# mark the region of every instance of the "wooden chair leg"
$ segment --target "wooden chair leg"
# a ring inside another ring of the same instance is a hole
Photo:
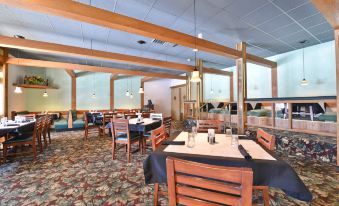
[[[264,206],[269,206],[269,198],[270,200],[269,193],[269,187],[264,187],[262,190],[263,198],[264,202]]]
[[[154,183],[154,206],[157,206],[158,204],[158,197],[159,187],[159,183]]]
[[[45,131],[43,135],[44,143],[44,148],[47,148],[47,143],[48,145],[47,140],[47,134]]]
[[[42,153],[43,152],[42,143],[42,136],[40,135],[39,134],[37,139],[38,139],[39,152]]]
[[[6,163],[7,155],[7,144],[3,144],[3,159],[4,163]]]
[[[50,129],[48,129],[48,134],[49,144],[51,144],[51,140]]]
[[[129,143],[128,142],[127,147],[128,161],[129,164],[131,161],[131,144]]]
[[[112,160],[116,159],[115,158],[115,156],[116,144],[114,140],[112,142]]]

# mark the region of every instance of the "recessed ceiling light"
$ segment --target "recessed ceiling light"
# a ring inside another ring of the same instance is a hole
[[[25,39],[25,37],[21,35],[14,35],[15,38]]]
[[[202,33],[198,33],[198,38],[201,39],[203,38],[203,34]]]
[[[189,58],[186,60],[189,62],[192,60]]]
[[[143,40],[139,40],[138,42],[137,40],[137,43],[141,44],[145,44],[147,43]]]

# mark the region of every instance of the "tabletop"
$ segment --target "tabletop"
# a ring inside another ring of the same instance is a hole
[[[216,140],[217,144],[211,146],[207,141],[207,133],[205,134],[198,134],[196,138],[196,148],[189,148],[185,145],[161,145],[157,150],[153,152],[144,160],[143,164],[145,180],[146,184],[155,183],[167,183],[166,166],[166,158],[170,156],[181,159],[214,165],[230,167],[245,167],[252,168],[253,172],[253,184],[257,186],[267,186],[279,188],[285,192],[288,195],[303,201],[312,201],[312,195],[292,167],[284,161],[279,158],[273,153],[260,146],[260,151],[258,147],[260,145],[249,139],[240,139],[239,141],[253,158],[252,160],[246,160],[244,157],[240,156],[238,151],[230,146],[230,140],[227,140],[226,134],[216,135]],[[187,134],[183,132],[176,137],[172,137],[168,140],[184,140],[187,142]]]

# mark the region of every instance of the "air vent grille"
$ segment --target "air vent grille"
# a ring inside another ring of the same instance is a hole
[[[152,43],[160,45],[167,46],[167,45],[173,47],[179,46],[177,45],[179,44],[175,44],[168,42],[157,39],[153,39],[152,42]]]

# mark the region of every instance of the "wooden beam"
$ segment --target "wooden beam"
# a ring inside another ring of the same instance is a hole
[[[337,98],[336,101],[337,111],[336,109],[337,117],[337,166],[339,166],[339,146],[339,29],[338,29],[334,31],[335,41],[335,46],[336,64],[336,94]]]
[[[1,3],[12,6],[44,13],[50,15],[54,15],[104,27],[110,28],[143,36],[177,44],[190,48],[196,48],[203,51],[219,55],[236,59],[242,57],[242,53],[237,50],[202,39],[164,27],[153,24],[140,20],[109,11],[73,1],[67,0],[57,0],[59,1],[51,0],[0,0]],[[248,61],[268,67],[274,67],[276,63],[266,59],[252,55],[248,55]]]
[[[3,102],[4,100],[3,107],[3,113],[4,117],[8,117],[9,113],[8,110],[9,101],[8,97],[9,93],[8,88],[9,84],[8,65],[9,64],[5,63],[2,64],[3,80]],[[8,57],[8,49],[6,48],[2,48],[2,54],[3,60],[4,62],[7,61]]]
[[[277,74],[277,67],[272,67],[271,72],[271,79],[272,95],[273,99],[274,97],[278,97],[278,86],[277,77],[278,79]]]
[[[76,92],[76,82],[77,78],[74,76],[72,76],[71,79],[71,106],[72,110],[76,110],[76,95],[77,97]]]
[[[141,80],[141,82],[145,82],[150,81],[155,79],[157,78],[151,77],[143,77]]]
[[[237,77],[238,92],[237,99],[237,107],[238,125],[237,123],[238,129],[238,134],[244,134],[245,132],[246,123],[247,115],[245,100],[247,97],[247,86],[246,82],[247,76],[246,78],[247,69],[246,65],[247,61],[246,50],[246,43],[242,42],[236,45],[237,49],[242,52],[242,58],[236,60],[236,65],[238,74]]]
[[[75,73],[75,74],[77,78],[80,77],[85,76],[91,74],[91,72],[87,71],[81,71],[83,72],[79,72]]]
[[[146,72],[131,70],[114,68],[106,67],[91,66],[87,65],[76,64],[60,62],[47,61],[30,59],[16,58],[9,58],[7,61],[8,64],[20,65],[23,66],[42,67],[59,69],[78,70],[96,72],[110,73],[117,74],[123,74],[139,76],[144,76],[155,77],[171,79],[186,79],[186,77],[184,76],[175,75],[162,73],[156,73]]]
[[[339,29],[339,1],[337,0],[312,0],[313,5],[318,9],[331,25],[333,28],[334,29]]]
[[[233,75],[233,73],[228,71],[218,70],[220,69],[207,68],[203,68],[203,73],[206,73],[220,75],[229,76]]]
[[[99,59],[110,60],[116,62],[126,63],[130,63],[136,65],[149,66],[161,68],[172,69],[180,71],[189,72],[194,70],[194,66],[178,63],[158,60],[140,57],[122,54],[89,49],[71,46],[64,45],[33,40],[21,39],[11,37],[1,36],[0,34],[0,46],[11,48],[22,49],[34,51],[46,52],[56,54],[64,54],[76,56],[89,57]]]
[[[76,75],[74,71],[73,70],[65,69],[65,72],[72,78],[76,78]]]

